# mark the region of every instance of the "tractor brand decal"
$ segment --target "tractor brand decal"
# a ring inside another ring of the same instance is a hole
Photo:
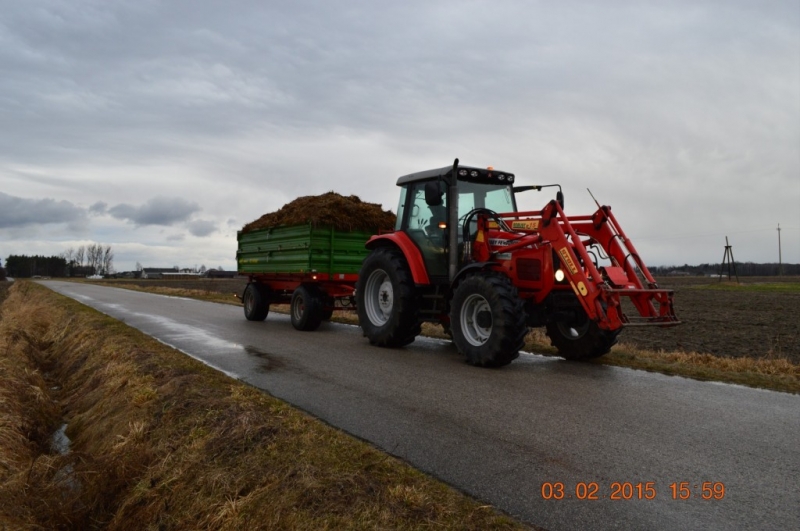
[[[526,220],[522,221],[512,221],[511,226],[512,229],[521,230],[529,230],[533,231],[538,230],[539,226],[539,220]]]
[[[559,251],[560,256],[565,264],[572,273],[573,274],[577,274],[578,270],[569,252],[568,248],[562,247]]]
[[[492,229],[499,229],[499,226],[497,222],[491,220],[487,222],[487,228]]]

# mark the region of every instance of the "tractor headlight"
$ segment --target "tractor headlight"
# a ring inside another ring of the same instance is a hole
[[[563,270],[561,269],[557,269],[555,273],[555,278],[557,282],[561,282],[565,279],[565,275]]]
[[[500,174],[499,173],[498,178],[500,181],[505,181],[506,177],[504,174]]]
[[[513,183],[514,181],[514,176],[512,175],[508,175],[507,178],[507,180],[509,183]]]

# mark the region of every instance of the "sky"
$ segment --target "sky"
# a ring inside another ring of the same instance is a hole
[[[335,191],[396,210],[398,176],[450,165],[456,156],[465,164],[515,172],[518,185],[558,183],[564,188],[567,214],[589,214],[596,208],[587,190],[611,209],[649,266],[722,262],[727,235],[737,262],[778,262],[778,234],[784,263],[800,263],[800,1],[628,1],[308,1],[0,0],[0,260],[12,254],[55,255],[93,242],[113,247],[117,272],[143,267],[235,267],[236,230],[299,196]],[[520,206],[538,210],[553,197],[548,190],[521,195]]]

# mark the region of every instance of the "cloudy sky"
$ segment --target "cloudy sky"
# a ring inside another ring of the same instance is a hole
[[[613,211],[650,265],[720,262],[728,235],[737,261],[777,262],[779,222],[785,263],[800,263],[800,1],[589,2],[384,0],[313,1],[0,0],[0,259],[13,254],[54,254],[93,242],[112,245],[117,270],[178,265],[235,268],[236,229],[300,195],[337,191],[396,209],[397,176],[450,164],[456,156],[464,163],[516,172],[519,184],[562,184],[569,214],[585,214],[594,210],[587,188]],[[521,205],[538,210],[552,195],[528,191]]]

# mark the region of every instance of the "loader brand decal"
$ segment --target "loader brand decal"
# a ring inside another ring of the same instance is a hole
[[[511,226],[512,229],[523,230],[538,230],[539,226],[539,220],[527,220],[523,221],[512,221]]]
[[[578,270],[570,254],[568,249],[566,247],[562,247],[559,251],[560,256],[565,264],[572,273],[573,274],[577,274]]]
[[[585,297],[588,293],[588,291],[584,283],[585,282],[579,281],[577,285],[578,290],[581,295]]]
[[[502,247],[510,245],[515,242],[512,240],[501,239],[495,238],[490,238],[489,241],[490,246],[495,247]]]
[[[573,289],[573,291],[585,297],[588,293],[588,291],[585,285],[582,281],[579,281],[577,285],[571,281],[570,284]]]

